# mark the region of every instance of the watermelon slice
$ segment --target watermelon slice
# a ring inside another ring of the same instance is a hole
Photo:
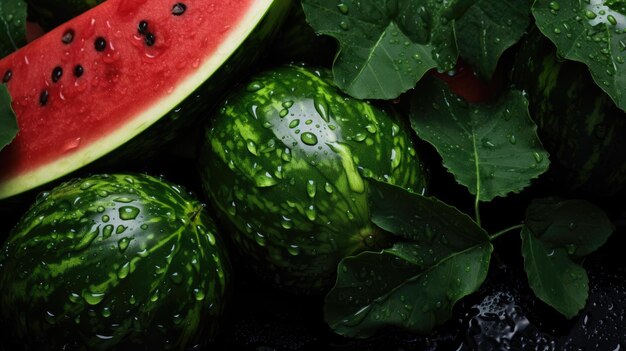
[[[20,193],[65,175],[101,157],[146,129],[177,106],[215,73],[252,32],[256,34],[269,32],[255,29],[264,17],[281,18],[269,13],[286,12],[288,0],[139,0],[109,0],[51,31],[0,61],[0,76],[9,88],[20,131],[12,144],[0,152],[0,199]]]

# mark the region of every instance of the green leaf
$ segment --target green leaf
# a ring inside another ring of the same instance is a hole
[[[333,71],[336,84],[347,93],[357,98],[391,99],[414,87],[417,81],[430,69],[449,70],[454,67],[458,54],[454,26],[454,20],[460,17],[476,0],[451,0],[447,1],[433,0],[418,1],[408,0],[301,0],[307,20],[317,33],[329,35],[337,39],[340,45],[340,50],[334,62]]]
[[[575,0],[537,0],[531,8],[537,25],[543,34],[549,38],[556,46],[560,56],[572,60],[584,63],[589,69],[596,84],[608,94],[619,108],[626,111],[626,67],[624,63],[626,59],[626,31],[626,9],[622,0],[589,0],[585,1]]]
[[[493,247],[488,241],[461,251],[451,252],[442,256],[441,252],[431,253],[419,244],[407,243],[396,243],[393,248],[378,252],[365,252],[356,256],[344,258],[339,264],[337,283],[327,296],[324,309],[326,322],[339,334],[352,337],[369,337],[382,327],[389,326],[396,326],[420,333],[427,333],[452,317],[452,308],[459,299],[472,293],[480,287],[486,276]]]
[[[9,54],[26,44],[26,27],[27,5],[21,0],[0,0],[0,58]]]
[[[549,166],[548,154],[542,146],[536,132],[537,128],[529,116],[526,98],[522,92],[511,90],[504,92],[502,97],[493,104],[470,104],[450,92],[443,83],[433,78],[427,78],[422,81],[412,96],[410,116],[412,126],[418,136],[432,144],[443,158],[444,165],[455,177],[457,182],[465,186],[482,201],[489,201],[498,196],[504,196],[511,192],[518,192],[530,184],[531,180],[546,171]]]
[[[369,196],[372,222],[384,230],[418,243],[434,247],[440,250],[458,249],[462,250],[474,245],[490,240],[487,232],[483,229],[467,215],[433,197],[427,197],[416,194],[399,187],[371,179],[370,183]],[[439,240],[439,245],[435,242]]]
[[[524,227],[521,234],[522,240],[522,254],[524,258],[524,267],[528,277],[529,284],[536,296],[568,318],[572,318],[583,308],[588,297],[588,277],[586,271],[580,266],[572,262],[564,248],[552,249],[548,247],[532,234],[528,227]]]
[[[578,259],[588,255],[604,245],[614,230],[614,226],[603,210],[588,201],[580,200],[573,200],[559,201],[555,199],[540,199],[532,202],[527,211],[525,223],[538,238],[550,248],[565,248],[572,258]]]
[[[505,50],[518,42],[531,22],[530,9],[530,4],[528,0],[478,0],[465,14],[462,18],[457,21],[457,40],[461,57],[476,70],[483,79],[487,80],[493,75],[500,57]]]
[[[17,133],[18,129],[17,123],[16,119],[15,114],[11,106],[11,98],[8,91],[6,85],[2,84],[0,86],[0,150],[2,149],[11,142]]]
[[[372,206],[371,211],[373,222],[382,228],[409,239],[410,243],[402,242],[382,252],[365,252],[353,257],[346,258],[339,264],[337,284],[326,297],[325,317],[328,324],[339,334],[355,337],[366,337],[372,335],[381,327],[393,325],[422,333],[428,332],[451,317],[454,304],[461,298],[475,291],[482,283],[486,277],[493,248],[485,231],[464,214],[436,199],[425,197],[387,183],[371,180],[369,198]]]
[[[524,257],[524,266],[528,276],[530,286],[538,297],[568,318],[574,317],[584,306],[588,296],[588,278],[585,269],[572,260],[579,259],[593,252],[607,241],[615,228],[601,209],[586,201],[580,200],[559,201],[555,199],[540,199],[532,202],[527,211],[525,225],[522,231],[522,253]]]

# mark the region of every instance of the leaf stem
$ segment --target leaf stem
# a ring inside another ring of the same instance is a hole
[[[481,226],[481,220],[479,206],[480,201],[479,198],[478,193],[475,198],[474,208],[475,212],[475,220],[478,225]]]
[[[492,241],[496,239],[502,235],[515,230],[520,229],[525,225],[523,224],[517,224],[519,225],[512,226],[503,230],[500,231],[494,234],[489,236],[490,241]]]

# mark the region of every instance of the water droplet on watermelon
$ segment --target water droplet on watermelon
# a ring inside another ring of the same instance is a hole
[[[374,134],[377,132],[377,127],[373,124],[367,124],[365,128],[369,133]]]
[[[140,257],[144,258],[148,256],[149,255],[149,251],[145,248],[137,252],[137,255]]]
[[[140,209],[136,207],[132,206],[123,206],[119,208],[119,215],[120,219],[125,220],[132,220],[136,219],[136,218],[140,212]]]
[[[597,16],[597,14],[592,11],[588,10],[585,10],[585,17],[587,17],[587,19],[592,20],[596,18]]]
[[[266,240],[264,235],[258,232],[257,231],[254,237],[254,238],[257,244],[261,246],[265,246],[266,244]]]
[[[314,180],[308,180],[306,185],[306,189],[307,193],[310,198],[314,198],[316,195],[316,184]]]
[[[126,197],[117,197],[113,199],[113,201],[123,203],[130,203],[136,200],[132,199],[134,198]]]
[[[541,163],[543,160],[543,155],[538,152],[534,152],[533,154],[534,160],[535,158],[536,163]]]
[[[316,145],[318,143],[318,139],[316,135],[310,132],[304,132],[303,134],[302,132],[301,138],[302,142],[307,145],[312,146]]]
[[[68,152],[76,149],[80,146],[81,142],[81,138],[79,137],[76,138],[66,143],[62,148],[63,152]]]
[[[293,128],[297,127],[300,123],[300,120],[298,119],[293,119],[289,124],[289,128]]]
[[[349,9],[348,5],[344,3],[341,3],[337,5],[338,10],[343,14],[348,14],[349,10]]]
[[[289,148],[285,148],[281,155],[282,160],[286,162],[290,162],[292,158],[291,151]]]
[[[118,242],[118,247],[120,251],[121,252],[123,253],[128,247],[131,240],[133,239],[129,238],[125,238],[127,237],[120,239]]]
[[[258,152],[256,143],[252,140],[248,140],[246,144],[247,150],[252,154],[256,156],[258,156]]]
[[[255,186],[260,187],[269,187],[278,184],[278,182],[269,172],[265,171],[266,172],[262,171],[254,175]]]
[[[107,318],[111,316],[111,311],[109,307],[104,307],[101,312],[101,315],[105,318]]]
[[[257,82],[253,82],[247,85],[249,86],[246,87],[246,91],[251,92],[255,92],[263,88],[263,86],[261,83]]]
[[[130,262],[125,262],[118,270],[117,275],[119,279],[123,279],[127,277],[130,271]]]
[[[346,21],[342,21],[339,23],[339,27],[344,30],[348,30],[349,28],[349,26],[347,22]]]
[[[69,296],[69,300],[73,303],[77,303],[81,301],[81,296],[79,294],[72,292]]]
[[[325,98],[323,97],[316,96],[314,99],[314,106],[318,114],[324,121],[329,122],[329,115],[330,113],[328,104]]]
[[[98,304],[104,299],[105,295],[104,293],[97,293],[89,291],[83,293],[83,298],[88,304],[92,305],[96,305]]]
[[[402,151],[396,146],[394,146],[391,151],[391,159],[390,157],[391,162],[391,166],[392,170],[396,169],[399,166],[402,159]]]
[[[296,256],[300,254],[301,250],[299,246],[294,244],[292,244],[287,247],[287,249],[288,253],[293,256]]]
[[[204,300],[205,296],[204,292],[201,290],[196,288],[195,290],[194,288],[194,294],[195,298],[197,301],[201,301]]]
[[[354,220],[355,216],[354,215],[350,210],[346,210],[346,214],[349,220]]]
[[[229,204],[231,205],[227,207],[227,211],[231,216],[235,216],[236,214],[236,205],[235,201],[233,201]]]
[[[367,135],[363,133],[357,133],[353,138],[355,141],[360,142],[364,141],[367,137]]]
[[[289,218],[285,216],[282,216],[281,225],[284,229],[291,229],[293,226],[292,220]]]
[[[46,311],[44,316],[47,323],[52,324],[52,325],[56,323],[55,319],[55,315],[51,312],[50,311]]]
[[[315,205],[311,205],[304,210],[307,217],[310,221],[315,221],[317,217],[317,212],[314,206]]]
[[[170,278],[175,284],[179,284],[181,283],[183,278],[182,275],[177,272],[173,272],[172,274],[171,272]]]
[[[106,239],[110,237],[113,231],[113,225],[109,224],[104,227],[102,233],[104,239]],[[108,216],[105,217],[107,217],[107,222],[108,220]],[[104,218],[105,216],[103,216],[103,220]]]
[[[551,1],[549,4],[550,9],[553,10],[558,11],[560,9],[560,5],[559,3],[555,1]]]
[[[172,321],[174,325],[180,325],[182,323],[183,319],[181,315],[182,314],[176,314],[172,316]]]

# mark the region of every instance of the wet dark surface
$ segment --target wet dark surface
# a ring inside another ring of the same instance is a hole
[[[289,350],[460,350],[609,350],[623,350],[626,345],[626,293],[625,268],[614,265],[619,263],[618,241],[614,237],[606,249],[592,256],[584,266],[588,269],[590,280],[590,296],[586,307],[583,312],[571,320],[566,319],[535,298],[529,289],[522,271],[516,268],[517,262],[494,262],[487,280],[480,291],[464,299],[455,307],[455,317],[430,335],[421,336],[394,329],[384,330],[376,336],[366,340],[347,339],[333,334],[323,322],[322,308],[323,297],[299,297],[275,291],[250,280],[239,280],[222,332],[214,347],[220,350],[252,350],[256,351]]]

